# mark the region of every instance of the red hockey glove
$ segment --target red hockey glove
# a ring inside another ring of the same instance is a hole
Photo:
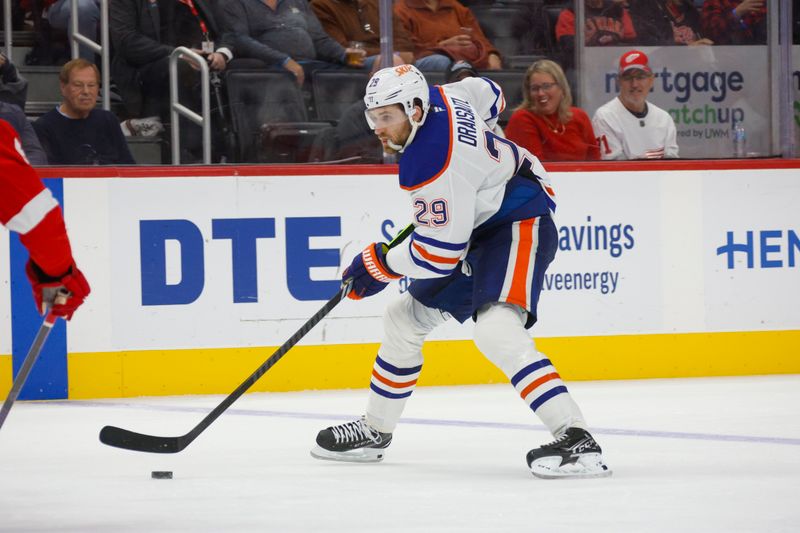
[[[37,265],[29,260],[26,266],[26,272],[32,287],[37,308],[43,315],[46,311],[46,306],[50,306],[54,315],[70,320],[74,312],[83,302],[90,292],[90,286],[81,271],[73,264],[64,276],[58,277],[49,276]],[[55,303],[55,299],[59,289],[65,289],[69,294],[64,303]]]
[[[352,278],[352,290],[347,294],[349,298],[358,300],[376,294],[385,288],[392,280],[401,278],[402,276],[392,271],[387,265],[385,259],[389,247],[384,243],[372,243],[353,259],[350,265],[343,273],[342,278],[345,283]]]

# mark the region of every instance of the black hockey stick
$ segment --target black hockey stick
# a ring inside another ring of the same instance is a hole
[[[112,426],[103,427],[99,436],[101,442],[110,446],[136,451],[155,453],[178,453],[184,449],[206,429],[229,407],[251,387],[298,342],[335,307],[346,297],[351,288],[351,283],[345,282],[337,293],[315,314],[305,323],[280,347],[242,383],[192,429],[184,435],[176,437],[165,437],[142,434]],[[409,224],[387,245],[391,248],[397,245],[413,232],[414,226]]]
[[[14,381],[7,397],[0,409],[0,428],[2,427],[13,405],[20,393],[34,364],[38,357],[58,317],[51,312],[48,311],[38,331]]]

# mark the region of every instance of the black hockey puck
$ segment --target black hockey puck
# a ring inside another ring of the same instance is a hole
[[[154,479],[172,479],[173,477],[173,472],[171,471],[152,471],[151,476]]]

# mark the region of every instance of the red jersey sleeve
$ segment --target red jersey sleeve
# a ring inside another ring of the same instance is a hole
[[[38,176],[25,157],[17,134],[6,121],[0,119],[0,222],[9,229],[20,234],[21,241],[28,250],[33,261],[47,274],[56,277],[65,274],[73,263],[70,245],[67,235],[61,210],[49,190],[45,188]]]

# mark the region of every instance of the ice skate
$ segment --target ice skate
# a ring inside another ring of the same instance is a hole
[[[318,459],[351,462],[378,462],[383,460],[385,449],[390,445],[392,438],[392,433],[382,433],[370,427],[363,416],[359,420],[327,428],[319,432],[316,439],[317,446],[311,450],[311,455]]]
[[[569,428],[564,434],[555,441],[529,451],[527,455],[527,462],[534,476],[545,479],[608,477],[613,473],[603,462],[601,449],[589,432],[580,428]]]

